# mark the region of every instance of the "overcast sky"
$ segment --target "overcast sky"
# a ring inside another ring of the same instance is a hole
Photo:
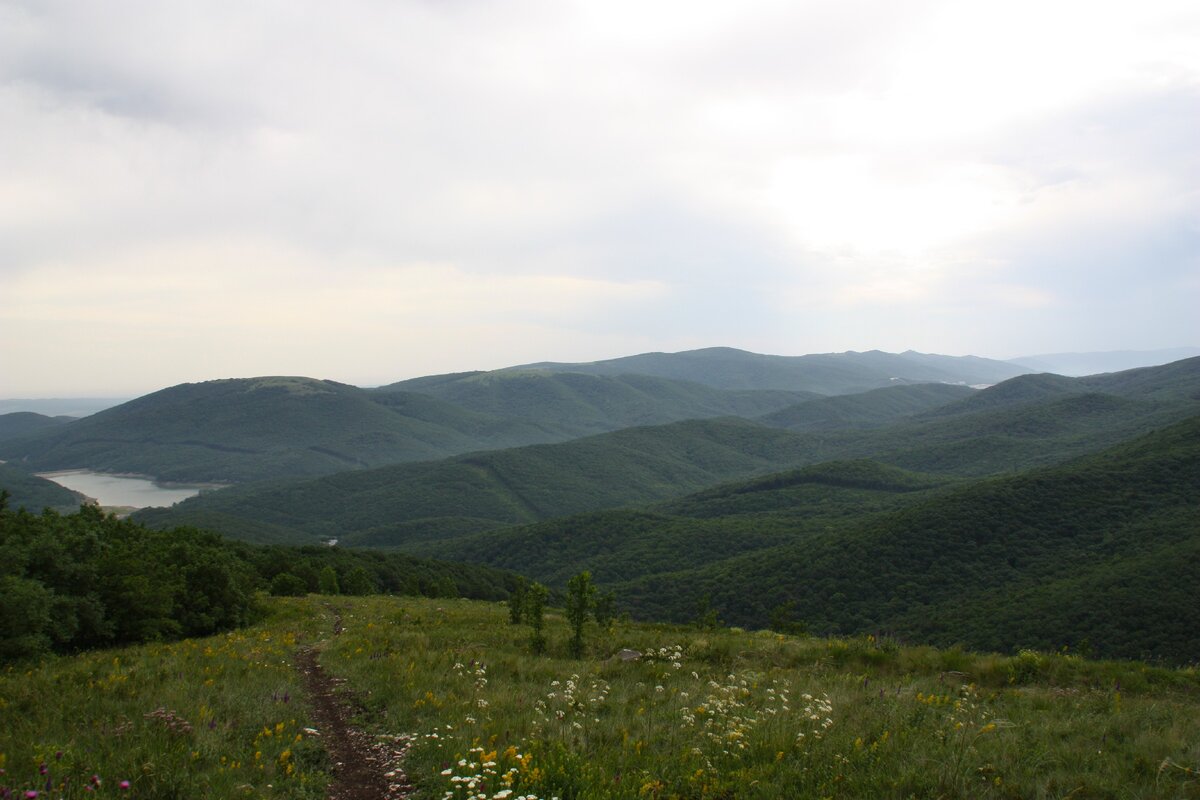
[[[133,395],[189,380],[295,373],[369,386],[418,375],[547,360],[575,361],[719,345],[790,355],[871,348],[1007,357],[1057,351],[1157,348],[1200,344],[1200,2],[923,1],[811,2],[365,0],[361,2],[0,2],[0,396]]]

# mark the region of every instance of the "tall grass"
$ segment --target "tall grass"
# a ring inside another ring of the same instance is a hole
[[[426,798],[780,798],[1200,798],[1200,678],[1193,669],[1165,670],[1135,663],[1090,661],[1067,654],[979,655],[959,650],[901,647],[889,641],[804,639],[768,633],[620,623],[604,631],[589,622],[583,659],[568,658],[571,631],[559,614],[547,614],[547,654],[531,655],[527,627],[510,625],[506,606],[466,601],[376,597],[271,599],[272,615],[262,625],[226,636],[56,658],[0,674],[0,785],[53,797],[323,797],[329,775],[319,736],[305,732],[311,725],[291,655],[298,643],[317,645],[326,671],[340,678],[364,728],[380,735],[415,734],[407,765],[409,776]],[[633,661],[611,658],[622,647],[644,654]],[[332,614],[341,615],[345,632],[333,637]]]
[[[316,606],[274,601],[272,618],[258,627],[210,638],[101,651],[7,668],[0,677],[0,796],[74,798],[113,796],[148,798],[237,797],[322,798],[328,780],[325,755],[318,740],[304,731],[311,726],[298,676],[289,661],[298,641],[322,627]]]
[[[1059,653],[1005,657],[929,648],[905,648],[869,637],[851,640],[804,639],[736,630],[698,631],[681,627],[619,624],[609,631],[589,630],[589,653],[581,660],[568,659],[570,630],[560,616],[547,615],[549,647],[545,658],[529,655],[526,629],[508,624],[506,607],[465,602],[371,599],[346,605],[346,633],[327,649],[324,663],[358,689],[368,718],[385,731],[418,734],[410,759],[411,778],[431,797],[645,798],[910,797],[1200,797],[1200,784],[1188,768],[1200,767],[1200,679],[1194,670],[1162,670],[1134,663],[1095,662]],[[640,650],[644,657],[628,662],[609,657],[623,647]]]

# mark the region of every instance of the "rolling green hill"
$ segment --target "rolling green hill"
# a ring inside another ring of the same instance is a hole
[[[170,510],[143,511],[142,518],[155,525],[208,524],[228,535],[254,540],[268,534],[273,541],[287,541],[285,530],[294,530],[294,542],[333,537],[348,543],[404,547],[410,542],[452,537],[505,526],[543,521],[559,516],[663,501],[722,482],[837,459],[870,459],[909,470],[961,477],[980,477],[1059,462],[1107,447],[1196,413],[1197,404],[1186,399],[1188,381],[1200,384],[1200,363],[1168,380],[1175,393],[1154,399],[1085,392],[940,417],[909,418],[881,428],[791,432],[737,419],[718,419],[630,429],[562,443],[472,454],[445,460],[342,473],[315,480],[264,487],[248,486],[194,497]],[[1160,385],[1141,376],[1136,383],[1148,387]],[[1001,384],[978,394],[1007,391]]]
[[[1085,645],[1106,655],[1190,661],[1200,655],[1200,635],[1184,613],[1200,590],[1200,416],[1064,465],[942,489],[894,511],[864,516],[785,544],[703,566],[644,576],[615,587],[639,613],[689,618],[701,597],[708,596],[728,621],[761,625],[772,608],[787,602],[814,632],[884,630],[919,641],[1003,650],[1024,646],[1046,649]]]
[[[35,469],[86,467],[100,471],[141,473],[167,480],[237,482],[277,477],[314,475],[393,462],[426,459],[482,447],[512,445],[544,434],[531,425],[484,418],[464,410],[439,407],[418,395],[405,406],[405,398],[392,396],[379,403],[366,391],[334,382],[283,377],[221,380],[172,387],[39,434],[0,443],[0,455]]]
[[[0,440],[17,438],[62,425],[72,421],[72,418],[57,416],[48,416],[32,412],[13,412],[0,415]]]
[[[262,617],[251,626],[218,635],[29,660],[0,672],[6,724],[0,727],[0,751],[7,755],[0,793],[12,798],[132,797],[141,800],[255,797],[264,800],[321,800],[328,797],[613,800],[773,800],[777,798],[1001,800],[1020,798],[1179,800],[1195,798],[1200,732],[1200,677],[1195,669],[1083,658],[1074,653],[1025,652],[1010,656],[900,645],[887,639],[805,637],[761,631],[626,621],[586,622],[578,653],[565,614],[553,608],[541,614],[541,648],[531,645],[531,625],[510,623],[508,609],[498,603],[442,597],[265,597]]]
[[[35,427],[24,415],[19,420],[27,430],[0,443],[0,457],[38,470],[77,468],[144,474],[163,480],[241,483],[282,478],[309,477],[388,464],[429,460],[467,452],[565,440],[634,425],[734,414],[753,416],[785,407],[806,395],[786,392],[726,392],[701,385],[637,376],[613,378],[578,375],[521,375],[468,379],[444,388],[441,397],[389,387],[371,390],[306,378],[279,377],[223,380],[172,387],[65,425]]]
[[[912,503],[948,481],[944,478],[916,474],[868,461],[826,463],[716,487],[683,498],[638,509],[607,510],[559,518],[536,524],[456,537],[413,542],[405,548],[419,554],[434,553],[448,559],[515,569],[550,585],[563,586],[571,575],[586,567],[600,583],[613,584],[641,577],[718,563],[735,556],[799,541],[848,520],[856,521]]]
[[[1023,375],[993,386],[984,391],[930,410],[923,416],[940,417],[1018,405],[1091,392],[1165,403],[1184,403],[1200,401],[1200,358],[1190,358],[1160,366],[1133,369],[1121,372],[1074,378],[1045,373]]]
[[[967,386],[931,383],[927,384],[909,384],[882,388],[860,393],[812,399],[759,417],[760,421],[770,425],[796,431],[811,431],[877,427],[969,397],[977,393]]]
[[[813,392],[826,395],[855,393],[905,382],[921,383],[938,382],[969,384],[994,384],[1030,370],[1013,364],[970,356],[955,357],[909,351],[897,354],[874,351],[787,356],[763,355],[725,347],[715,347],[677,353],[651,353],[581,364],[543,363],[514,368],[607,375],[639,374],[701,383],[721,389],[769,389]]]
[[[86,498],[81,494],[68,489],[46,479],[38,477],[23,470],[8,464],[0,463],[0,489],[9,492],[9,505],[13,508],[24,508],[32,512],[38,512],[45,508],[50,508],[60,511],[69,511],[84,503]]]
[[[494,372],[436,376],[384,386],[380,391],[416,391],[473,411],[540,424],[561,432],[561,440],[628,427],[662,424],[689,419],[729,416],[756,417],[817,396],[813,393],[760,390],[725,391],[697,383],[635,374],[611,376],[552,372],[541,370],[503,370]]]
[[[226,522],[236,518],[297,530],[300,540],[318,538],[354,539],[364,537],[378,544],[398,544],[410,531],[435,530],[443,534],[535,521],[588,510],[661,500],[731,478],[770,470],[771,465],[803,458],[808,443],[799,436],[740,419],[723,418],[617,431],[562,443],[471,454],[429,463],[405,464],[268,487],[236,487],[188,500],[172,508],[142,511],[138,517],[153,525],[191,523],[194,513],[220,513]],[[217,529],[234,536],[252,536],[248,530],[223,525]]]

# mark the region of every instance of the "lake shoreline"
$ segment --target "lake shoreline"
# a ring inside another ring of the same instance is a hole
[[[52,480],[56,477],[77,474],[86,474],[116,478],[142,480],[150,482],[156,486],[166,489],[192,488],[205,489],[223,489],[235,484],[227,483],[184,482],[159,480],[153,476],[139,473],[117,472],[103,472],[85,468],[72,468],[34,473],[37,477]]]
[[[131,473],[101,472],[85,468],[73,468],[36,473],[38,477],[51,481],[84,497],[102,508],[137,509],[153,507],[168,507],[205,492],[226,488],[229,484],[160,481],[151,476]]]

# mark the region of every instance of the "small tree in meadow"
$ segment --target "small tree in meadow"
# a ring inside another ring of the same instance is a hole
[[[795,601],[787,601],[776,606],[770,613],[770,629],[774,632],[795,635],[805,635],[807,631],[804,623],[793,619],[795,607]]]
[[[325,566],[321,571],[319,575],[319,593],[327,595],[335,595],[340,594],[340,589],[337,574],[332,566]]]
[[[270,583],[270,594],[274,596],[292,596],[301,597],[307,595],[307,587],[304,581],[299,577],[291,573],[283,572],[274,576]]]
[[[596,587],[592,582],[590,572],[583,571],[570,579],[567,586],[566,606],[565,613],[572,630],[571,650],[574,658],[581,658],[583,650],[583,628],[589,615],[595,606]]]
[[[516,625],[521,623],[529,584],[528,580],[523,577],[518,577],[514,589],[510,592],[508,600],[508,606],[510,618],[510,623]]]
[[[545,603],[549,596],[549,590],[543,585],[534,581],[527,589],[525,593],[525,603],[522,616],[528,622],[532,629],[531,644],[534,654],[544,653],[546,646],[546,640],[543,632]]]
[[[711,630],[715,629],[721,625],[716,609],[712,607],[711,596],[706,594],[697,602],[696,623],[696,627],[701,630]]]
[[[374,580],[364,567],[358,565],[346,577],[344,589],[345,593],[351,595],[368,595],[376,593],[378,589]]]
[[[616,614],[615,607],[616,596],[614,591],[611,590],[603,593],[598,593],[595,604],[594,614],[597,623],[603,630],[610,630]]]

